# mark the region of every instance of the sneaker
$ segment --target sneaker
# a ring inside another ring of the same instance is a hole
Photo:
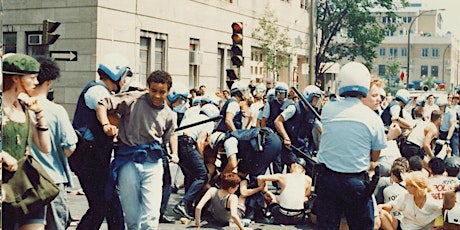
[[[192,220],[194,218],[188,214],[187,209],[184,203],[183,202],[179,202],[174,208],[173,210],[175,213],[180,215],[188,219]]]
[[[159,219],[159,222],[162,223],[166,223],[170,224],[175,223],[175,220],[169,217],[167,217],[163,215],[161,215]]]

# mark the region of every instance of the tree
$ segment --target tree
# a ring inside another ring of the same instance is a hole
[[[394,94],[397,90],[401,88],[400,84],[400,77],[399,79],[400,71],[400,63],[392,60],[389,60],[385,66],[385,77],[388,80],[387,91],[391,92]],[[393,83],[397,86],[393,87],[392,88]]]
[[[366,61],[366,65],[371,68],[371,64],[376,57],[376,48],[380,45],[388,31],[394,32],[397,25],[397,16],[395,12],[398,7],[407,5],[406,0],[327,0],[318,2],[317,15],[317,25],[321,35],[316,55],[315,71],[317,78],[321,79],[325,70],[320,70],[321,63],[337,61],[346,58],[350,60],[354,60],[359,57]],[[375,15],[370,10],[379,8],[388,19],[388,23],[381,23],[377,21]]]
[[[259,26],[253,31],[252,36],[259,45],[262,50],[264,56],[264,60],[263,60],[265,68],[268,72],[272,74],[273,81],[278,81],[279,71],[282,67],[287,67],[291,59],[291,54],[294,47],[292,46],[290,38],[288,37],[289,29],[290,28],[286,27],[282,30],[278,29],[281,28],[277,25],[278,21],[273,11],[271,11],[267,4],[264,15],[259,20]]]

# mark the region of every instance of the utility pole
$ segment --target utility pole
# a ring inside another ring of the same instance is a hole
[[[316,80],[315,67],[316,60],[315,55],[315,32],[316,22],[315,18],[316,8],[316,0],[310,0],[310,19],[309,38],[310,42],[309,47],[309,81],[307,81],[308,86],[309,85],[314,85]]]

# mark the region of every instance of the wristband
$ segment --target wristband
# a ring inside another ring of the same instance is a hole
[[[105,123],[101,125],[103,126],[101,127],[107,126],[105,125],[110,125],[110,123]]]
[[[42,112],[43,112],[43,108],[42,110],[34,112],[36,113],[34,114],[38,114]]]
[[[36,125],[36,129],[39,131],[48,131],[49,129],[49,127],[47,126],[42,126]]]

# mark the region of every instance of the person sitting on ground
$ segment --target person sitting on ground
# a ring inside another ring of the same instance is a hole
[[[428,184],[426,177],[422,172],[416,171],[407,174],[405,180],[408,193],[399,195],[394,201],[379,205],[381,221],[383,229],[431,229],[432,226],[435,219],[442,214],[440,205],[433,198],[429,193],[431,191]],[[400,211],[403,216],[399,221],[388,212],[392,210]]]
[[[240,177],[236,174],[231,172],[221,174],[220,189],[213,187],[209,189],[201,199],[196,207],[195,212],[195,226],[200,228],[201,224],[201,215],[202,209],[209,200],[210,202],[209,211],[216,222],[223,225],[227,225],[231,219],[236,225],[241,230],[245,229],[245,228],[241,220],[244,214],[244,210],[243,210],[238,207],[238,198],[235,194],[241,181]]]
[[[446,230],[453,230],[460,229],[460,206],[456,200],[460,200],[456,198],[460,196],[460,185],[457,185],[453,191],[450,191],[446,192],[444,197],[442,210],[443,212],[444,222],[443,229]]]
[[[311,193],[312,178],[305,174],[307,165],[305,160],[302,158],[296,158],[291,164],[289,173],[285,174],[261,175],[257,177],[258,183],[266,188],[265,183],[267,181],[272,181],[277,182],[281,185],[280,195],[276,197],[274,194],[269,191],[265,190],[265,193],[269,195],[271,199],[271,203],[269,206],[270,211],[274,218],[274,222],[277,224],[298,224],[303,222],[305,215],[304,204],[308,201]]]
[[[384,202],[385,203],[391,202],[401,195],[407,193],[404,180],[402,178],[402,174],[407,172],[408,168],[407,168],[401,164],[395,163],[397,164],[393,164],[393,166],[391,170],[391,176],[392,184],[383,190]],[[393,210],[389,213],[398,220],[401,220],[403,214],[399,211]]]
[[[444,174],[445,170],[445,166],[443,160],[437,157],[435,157],[429,160],[429,167],[431,171],[431,176],[427,178],[427,180],[431,189],[431,196],[441,204],[444,197],[444,193],[446,192],[448,188],[447,183],[448,183],[447,178]]]

